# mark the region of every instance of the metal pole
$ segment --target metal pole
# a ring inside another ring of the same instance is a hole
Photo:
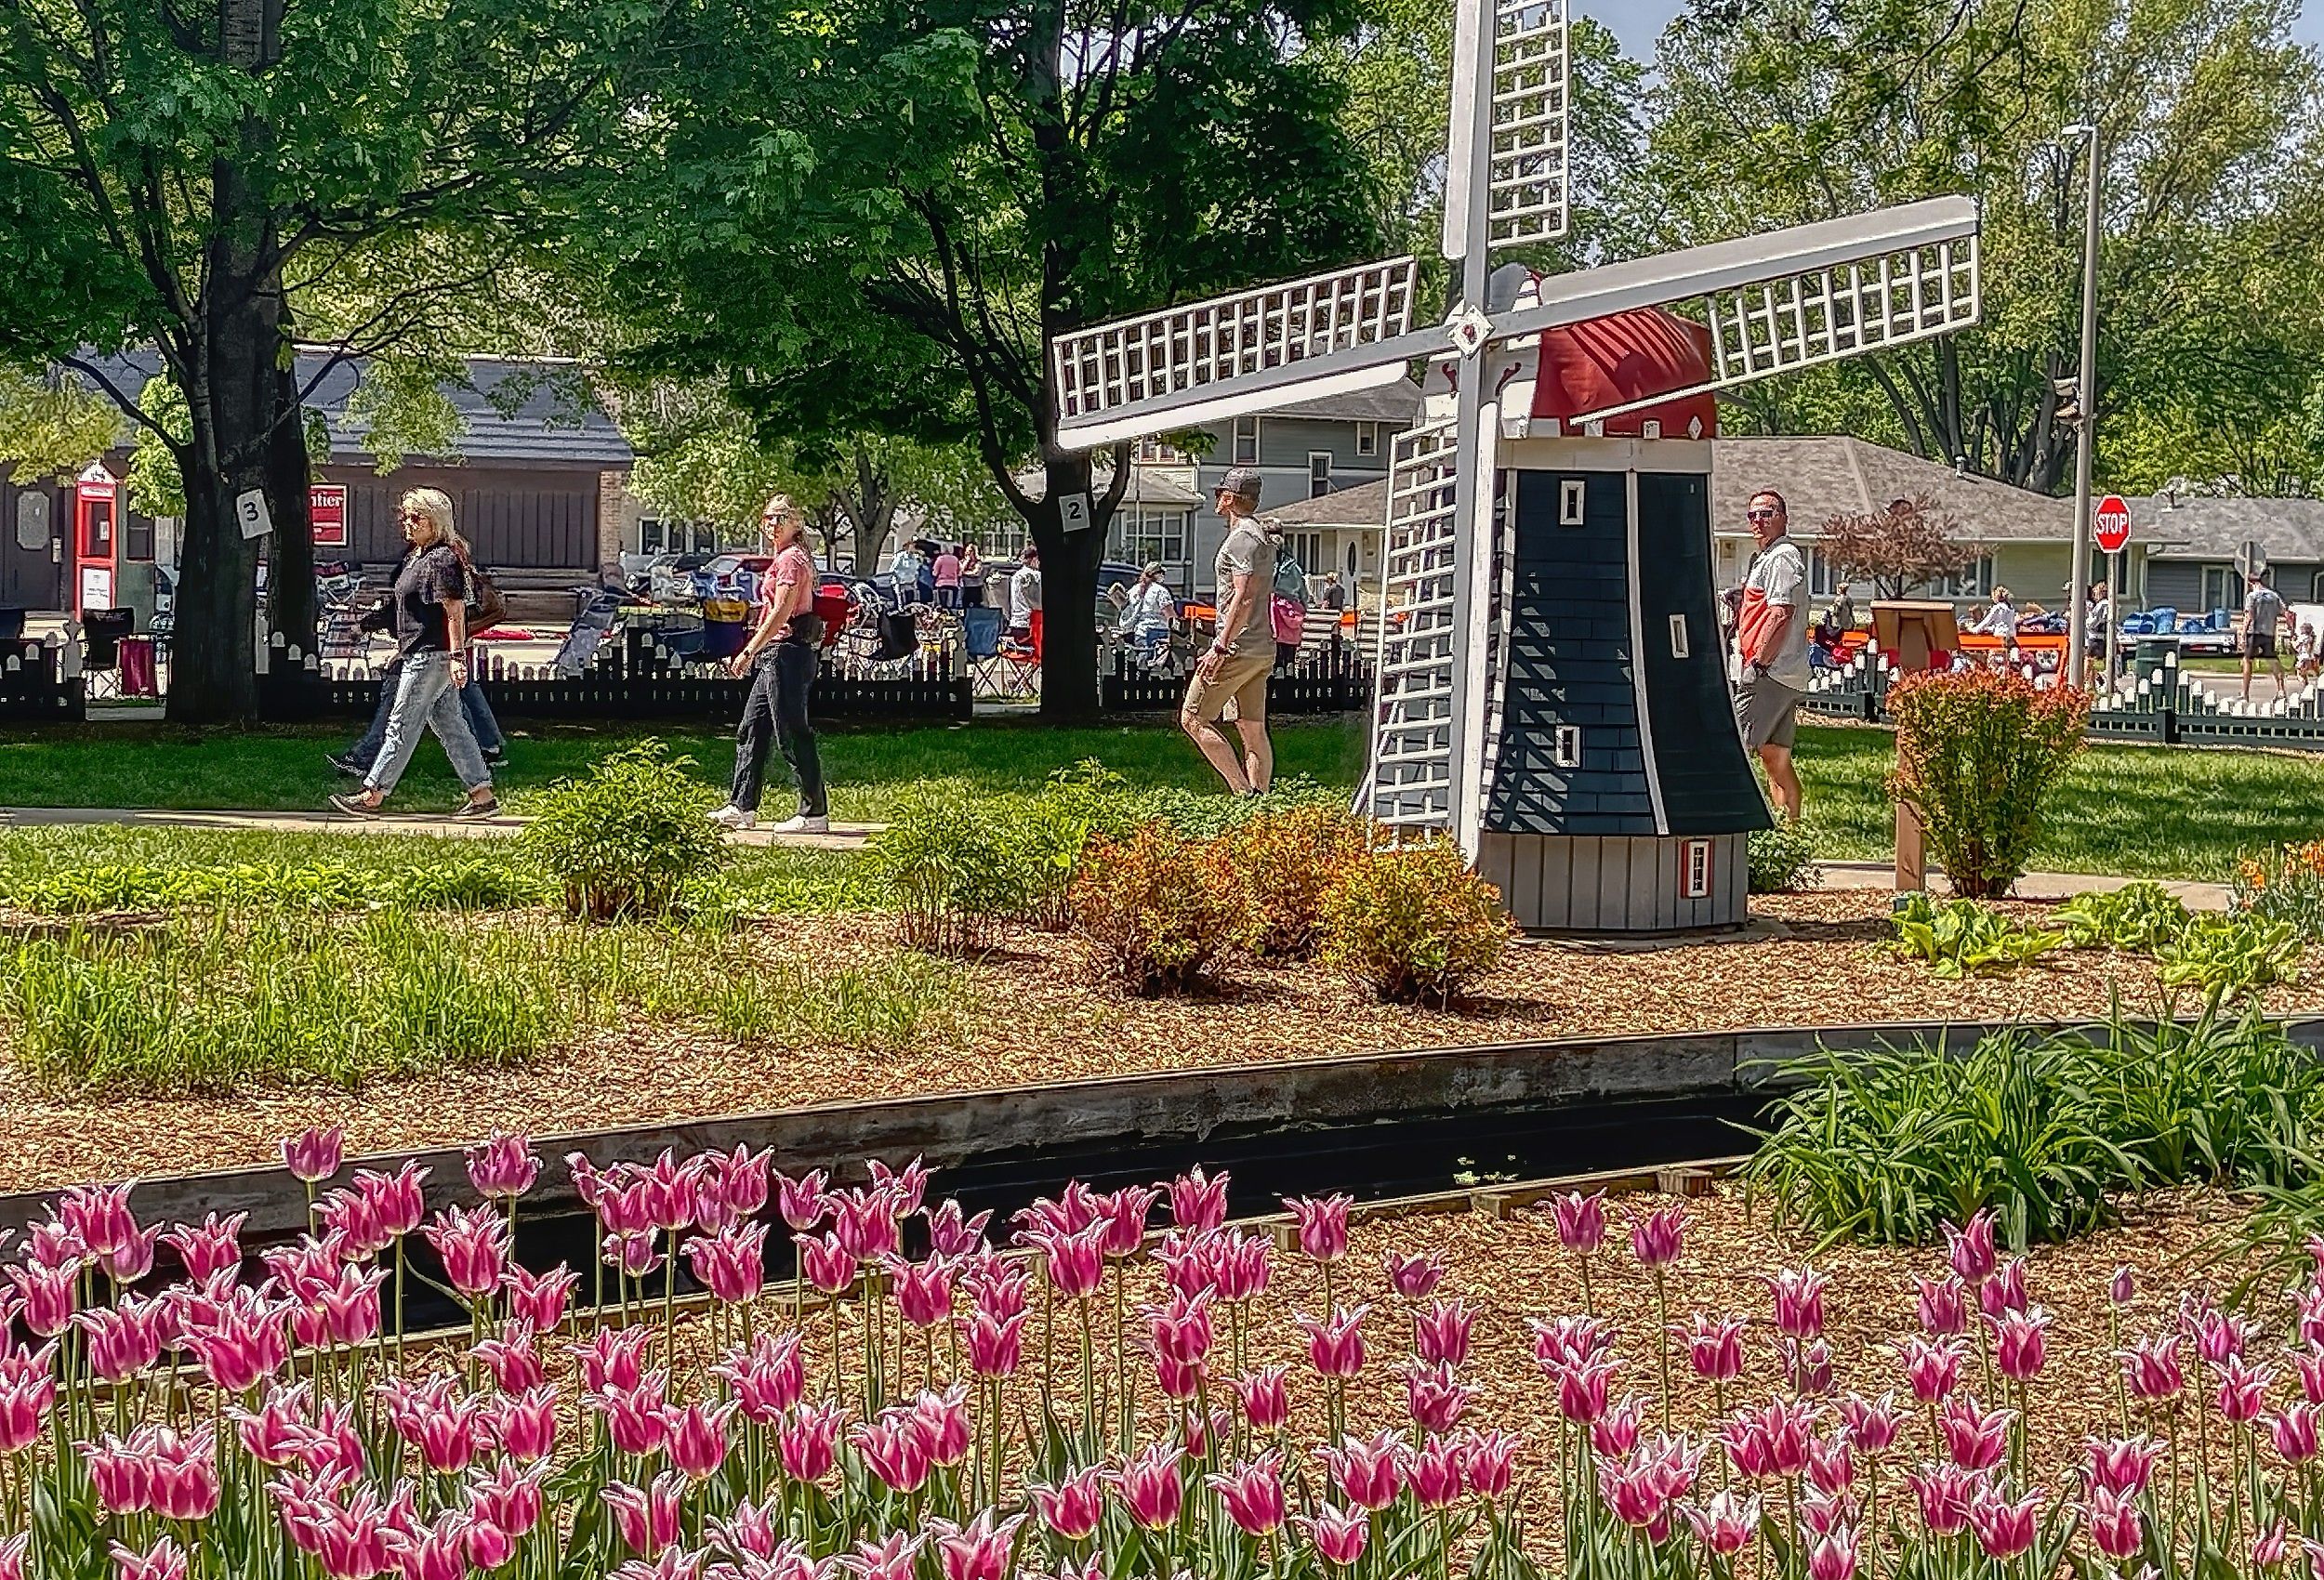
[[[2123,595],[2122,585],[2127,573],[2128,546],[2113,553],[2108,581],[2107,626],[2105,636],[2105,683],[2109,689],[2114,685],[2119,665],[2119,637],[2120,626],[2120,601]]]
[[[2101,133],[2094,122],[2087,126],[2089,169],[2083,272],[2080,354],[2077,393],[2078,406],[2074,543],[2072,546],[2069,616],[2069,660],[2061,678],[2070,683],[2080,676],[2086,664],[2087,602],[2092,537],[2092,481],[2094,415],[2098,253],[2100,234]]]

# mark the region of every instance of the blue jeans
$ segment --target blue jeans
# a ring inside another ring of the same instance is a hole
[[[399,687],[400,663],[382,677],[378,703],[368,729],[345,756],[351,762],[366,772],[380,754]],[[472,678],[469,685],[458,691],[461,706],[480,751],[488,754],[501,750],[505,740],[480,683]]]
[[[409,655],[401,667],[380,753],[365,779],[365,786],[384,796],[391,792],[410,762],[423,727],[432,730],[444,748],[454,771],[469,791],[490,785],[491,778],[452,681],[448,652],[430,652]]]

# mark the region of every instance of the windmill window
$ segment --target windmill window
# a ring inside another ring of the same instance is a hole
[[[1559,520],[1562,526],[1577,527],[1583,525],[1586,498],[1586,483],[1581,480],[1565,480],[1561,482],[1560,509]]]
[[[1555,728],[1552,740],[1552,757],[1554,765],[1561,768],[1578,768],[1581,764],[1581,732],[1579,727],[1572,725],[1562,725]]]
[[[1710,840],[1697,838],[1685,841],[1684,848],[1683,880],[1683,897],[1689,899],[1707,898],[1710,891]]]
[[[1673,613],[1669,616],[1669,623],[1671,657],[1676,660],[1684,660],[1690,656],[1690,646],[1686,620],[1683,613]]]

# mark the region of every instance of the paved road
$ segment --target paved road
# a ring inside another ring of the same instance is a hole
[[[390,815],[376,821],[359,820],[331,813],[262,812],[230,810],[162,810],[82,808],[46,808],[38,809],[0,809],[0,826],[114,824],[136,826],[296,832],[376,833],[486,837],[520,833],[529,820],[506,816],[476,822],[456,822],[435,815]],[[826,835],[776,836],[765,827],[730,836],[735,843],[800,849],[843,850],[859,849],[883,824],[840,824]]]

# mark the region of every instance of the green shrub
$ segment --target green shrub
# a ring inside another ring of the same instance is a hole
[[[1224,835],[1255,820],[1307,807],[1319,806],[1344,809],[1351,803],[1346,789],[1323,785],[1308,778],[1295,777],[1276,782],[1264,796],[1242,797],[1169,787],[1130,794],[1129,809],[1137,822],[1161,821],[1190,838],[1210,838]]]
[[[1322,926],[1324,894],[1344,862],[1353,854],[1368,849],[1380,835],[1378,826],[1334,805],[1308,805],[1256,817],[1224,837],[1226,854],[1243,906],[1238,940],[1257,955],[1302,960],[1314,952]]]
[[[1122,989],[1141,995],[1189,990],[1199,985],[1220,953],[1232,940],[1240,917],[1240,900],[1222,847],[1216,841],[1189,839],[1165,825],[1148,824],[1122,841],[1099,841],[1085,856],[1072,882],[1068,900],[1074,930],[1095,946],[1108,976]]]
[[[2192,915],[2185,905],[2157,883],[2143,880],[2111,892],[2078,894],[2056,910],[2055,919],[2070,945],[2078,949],[2104,947],[2126,952],[2151,953],[2176,940],[2188,925]]]
[[[1910,675],[1890,692],[1888,705],[1896,724],[1896,767],[1888,786],[1894,798],[1913,806],[1955,894],[1966,899],[2001,896],[2027,869],[2043,831],[2043,801],[2084,745],[2088,694],[2069,687],[2038,689],[2022,676],[1980,667],[1966,672]]]
[[[2247,913],[2194,916],[2179,935],[2158,950],[2160,980],[2168,989],[2196,989],[2208,1002],[2215,1003],[2296,977],[2302,951],[2301,940],[2293,922],[2271,920]]]
[[[1890,1244],[1929,1244],[1942,1224],[1990,1206],[2013,1244],[2063,1239],[2104,1221],[2109,1192],[2192,1181],[2278,1188],[2308,1179],[2324,1110],[2324,1087],[2311,1057],[2257,1015],[2228,1022],[2207,1015],[2191,1023],[2134,1024],[2118,1017],[2102,1035],[2006,1034],[1982,1038],[1964,1052],[1934,1039],[1865,1054],[1824,1053],[1779,1067],[1776,1077],[1806,1083],[1776,1108],[1774,1126],[1746,1171],[1750,1186],[1830,1242],[1850,1238]]]
[[[672,907],[685,881],[717,866],[726,851],[722,835],[706,818],[716,796],[682,771],[690,758],[669,759],[661,742],[651,740],[601,760],[587,778],[561,780],[543,795],[533,821],[520,838],[525,854],[561,889],[568,915],[595,921],[659,915]]]
[[[1924,892],[1906,896],[1891,915],[1895,937],[1892,947],[1900,956],[1931,962],[1935,976],[1951,981],[1969,975],[2009,972],[2065,943],[2065,933],[2023,927],[1987,906],[1970,900],[1954,900],[1940,905]]]
[[[1363,849],[1347,854],[1323,897],[1320,959],[1388,1002],[1447,1004],[1470,983],[1498,965],[1512,933],[1497,889],[1472,871],[1458,847],[1447,839],[1432,838],[1404,846]]]
[[[1815,887],[1818,877],[1815,870],[1815,836],[1804,824],[1778,817],[1773,827],[1750,833],[1747,843],[1748,884],[1750,892],[1766,893],[1791,892]]]
[[[1030,842],[1022,835],[1015,805],[977,801],[957,786],[915,786],[900,796],[888,826],[874,839],[869,854],[874,881],[896,914],[898,939],[905,947],[941,955],[964,955],[987,947],[994,926],[1024,914],[1039,889]]]

